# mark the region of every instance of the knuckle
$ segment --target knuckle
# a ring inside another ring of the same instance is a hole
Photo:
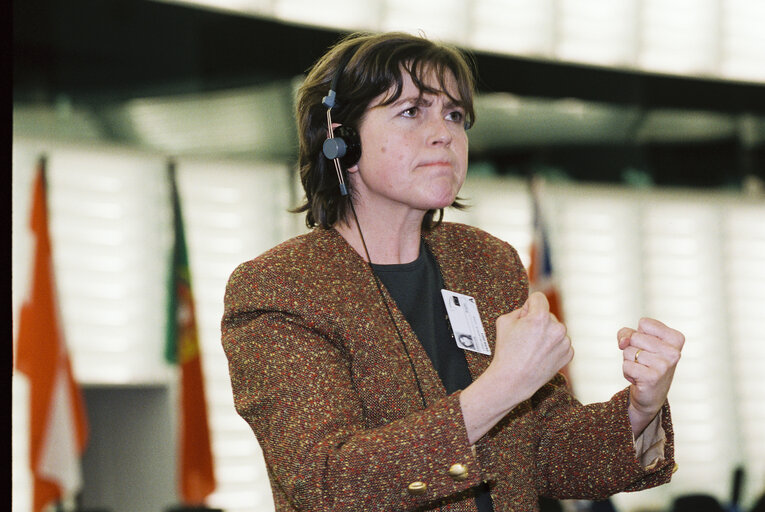
[[[651,323],[651,319],[650,319],[646,317],[643,317],[639,319],[638,324],[638,328],[641,330],[645,330]]]
[[[553,337],[557,340],[562,340],[566,335],[566,327],[560,323],[556,323],[551,326],[550,332]]]
[[[530,311],[526,317],[536,323],[540,323],[545,321],[549,318],[549,314],[547,311],[536,309],[538,310]]]

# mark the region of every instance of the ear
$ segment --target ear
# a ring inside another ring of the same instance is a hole
[[[358,172],[359,171],[359,167],[358,163],[357,163],[345,170],[349,174],[354,174]]]

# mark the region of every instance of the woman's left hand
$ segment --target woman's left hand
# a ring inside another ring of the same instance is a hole
[[[682,333],[669,327],[657,320],[649,318],[643,318],[639,321],[637,330],[625,327],[619,330],[617,335],[619,346],[623,353],[623,375],[631,383],[630,392],[629,416],[635,439],[658,413],[665,402],[672,382],[675,369],[680,358],[685,339]]]

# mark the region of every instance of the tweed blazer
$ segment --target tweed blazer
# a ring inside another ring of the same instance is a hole
[[[290,240],[237,268],[227,284],[221,339],[228,358],[236,409],[252,428],[263,450],[277,511],[376,511],[427,510],[475,511],[474,487],[488,481],[496,511],[535,511],[539,495],[557,498],[601,499],[617,492],[643,489],[669,481],[673,466],[673,438],[668,404],[663,408],[662,425],[667,437],[664,459],[648,471],[637,462],[627,410],[628,390],[624,389],[607,402],[583,406],[570,395],[560,374],[540,389],[532,398],[516,407],[473,447],[469,444],[457,392],[448,396],[422,345],[386,290],[382,289],[403,339],[399,339],[376,286],[370,268],[335,230],[319,228]],[[521,307],[528,295],[527,275],[513,247],[477,229],[445,222],[423,236],[440,266],[446,288],[475,298],[493,354],[496,317]],[[485,370],[492,357],[468,351],[465,355],[473,379]],[[411,357],[428,406],[424,409],[404,344]]]

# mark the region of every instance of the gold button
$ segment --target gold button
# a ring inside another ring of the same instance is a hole
[[[449,468],[448,473],[455,481],[462,481],[468,478],[468,471],[466,466],[459,463],[455,463]]]
[[[425,493],[427,489],[427,484],[420,481],[416,481],[409,484],[408,489],[408,493],[412,495],[421,495]]]
[[[678,463],[675,463],[672,470],[672,474],[673,474],[678,471],[679,467],[677,464]]]

